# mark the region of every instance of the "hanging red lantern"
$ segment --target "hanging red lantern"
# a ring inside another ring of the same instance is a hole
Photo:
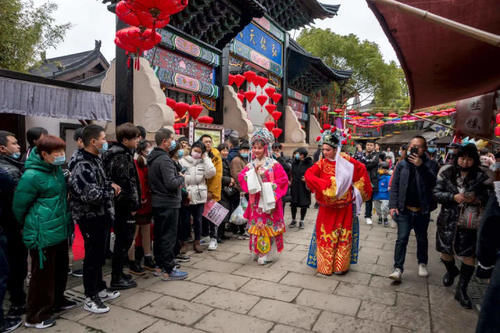
[[[246,91],[244,94],[245,98],[251,103],[255,97],[256,96],[256,92],[254,91]]]
[[[279,128],[276,128],[272,129],[272,132],[274,136],[276,139],[279,138],[280,135],[282,134],[283,130]]]
[[[246,80],[244,76],[240,74],[234,76],[234,82],[239,89],[241,86],[245,81]]]
[[[268,113],[273,114],[271,113],[277,109],[277,106],[273,104],[268,104],[266,105],[265,106],[265,107],[268,112]]]
[[[170,18],[169,14],[162,14],[153,16],[148,12],[139,9],[134,6],[133,2],[129,1],[121,1],[116,5],[115,12],[118,18],[125,23],[132,26],[136,26],[142,28],[150,28],[148,29],[162,28],[169,24]]]
[[[317,143],[318,142],[321,140],[321,136],[317,136],[316,139]]]
[[[260,95],[256,97],[260,105],[262,106],[268,101],[268,97],[265,95]]]
[[[192,105],[190,105],[188,111],[191,117],[196,120],[199,116],[203,110],[203,106],[202,105],[194,104]]]
[[[243,74],[248,83],[253,83],[255,79],[255,78],[257,75],[255,72],[251,71],[247,71],[244,73]]]
[[[271,116],[272,114],[272,116],[275,120],[276,121],[281,118],[282,113],[278,111],[273,111],[275,112],[272,112]]]
[[[241,102],[243,104],[245,99],[245,95],[242,93],[238,93],[237,96],[238,98]]]
[[[265,127],[270,131],[272,131],[273,128],[274,130],[275,124],[273,121],[268,121],[264,123]]]
[[[357,111],[355,110],[350,110],[349,109],[348,114],[352,116],[352,115],[356,115],[357,113]]]
[[[394,118],[398,117],[398,114],[394,113],[389,113],[389,117]]]
[[[175,14],[183,10],[188,4],[188,0],[127,0],[127,2],[131,3],[134,8],[151,14],[152,16],[159,17],[157,16],[171,15]]]
[[[331,124],[324,124],[323,127],[324,130],[328,130],[331,129]]]
[[[321,129],[323,130],[320,130],[321,135],[323,133],[324,133],[325,130]]]
[[[198,121],[201,123],[212,124],[214,120],[212,117],[208,116],[203,116],[198,119]]]
[[[500,111],[496,116],[496,122],[499,126],[500,124]]]
[[[321,107],[320,105],[320,110],[324,112],[328,111],[329,107],[326,105],[322,105]]]
[[[277,90],[273,87],[268,87],[265,89],[265,93],[271,98],[272,96],[276,91]]]
[[[383,118],[384,116],[384,114],[380,112],[379,112],[374,115],[380,118]]]
[[[262,88],[266,87],[265,86],[268,82],[268,78],[260,76],[256,76],[254,80],[255,80],[255,84],[261,87]]]
[[[426,113],[421,111],[422,112],[417,112],[416,115],[422,117],[426,116]]]
[[[175,111],[176,106],[177,102],[174,99],[170,98],[167,97],[166,99],[166,103],[171,109]]]
[[[231,74],[229,74],[228,77],[228,85],[232,86],[234,83],[235,76]]]
[[[282,95],[278,93],[274,93],[271,97],[272,99],[276,104],[281,100],[282,96]]]
[[[495,136],[500,137],[500,125],[498,126],[496,126],[495,129]]]
[[[333,111],[338,114],[339,114],[343,112],[343,109],[339,108],[337,108]]]
[[[135,53],[138,57],[142,55],[144,51],[152,48],[161,41],[161,35],[155,31],[151,29],[142,30],[137,27],[129,27],[120,30],[116,32],[115,43],[116,45],[130,53]],[[139,59],[136,59],[135,68],[139,71]]]
[[[187,103],[181,102],[178,103],[177,102],[174,110],[178,117],[179,118],[183,117],[188,110],[190,106]]]
[[[371,114],[367,112],[366,112],[362,113],[363,118],[364,117],[368,117],[372,115]]]

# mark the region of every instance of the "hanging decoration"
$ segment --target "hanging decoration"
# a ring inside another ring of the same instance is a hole
[[[278,93],[274,93],[271,98],[272,98],[272,99],[276,104],[281,100],[282,96],[282,95]]]
[[[229,74],[228,77],[228,85],[232,86],[235,82],[235,75],[231,74]]]
[[[276,139],[279,138],[280,135],[282,134],[283,130],[279,128],[276,128],[272,129],[272,132],[274,136]]]
[[[261,106],[261,113],[263,110],[262,108],[266,102],[268,101],[268,97],[265,95],[260,95],[256,97],[257,99],[257,100]]]
[[[380,112],[379,112],[374,115],[379,118],[383,118],[384,116],[384,114]]]
[[[249,84],[252,83],[254,83],[254,81],[257,75],[255,72],[251,71],[246,71],[243,75]]]
[[[176,103],[174,111],[178,117],[179,118],[183,117],[190,107],[187,103],[181,102],[177,103]]]
[[[282,114],[282,113],[278,111],[273,111],[275,112],[271,112],[273,113],[271,114],[275,121],[279,120]]]
[[[241,102],[243,104],[245,99],[245,95],[242,93],[238,93],[237,96],[238,98]]]
[[[203,106],[202,105],[194,104],[192,105],[190,105],[188,111],[190,115],[193,119],[197,120],[199,116],[203,110]]]
[[[240,86],[241,88],[241,86],[245,81],[246,80],[244,76],[240,74],[234,76],[234,82],[239,90]]]
[[[339,108],[337,108],[333,111],[338,114],[339,114],[343,112],[343,109]]]
[[[264,123],[265,127],[270,131],[272,131],[275,127],[275,123],[272,121],[268,121]]]
[[[267,87],[265,90],[265,92],[270,99],[272,96],[276,91],[277,90],[273,87]]]
[[[212,117],[208,116],[201,116],[203,117],[199,117],[198,121],[200,122],[198,123],[212,124],[214,120]]]
[[[170,98],[167,97],[166,99],[166,103],[171,109],[175,111],[176,106],[177,102],[174,99]]]
[[[252,102],[256,95],[256,92],[254,91],[246,91],[244,94],[245,97],[248,101],[250,103]]]
[[[272,112],[276,111],[277,107],[276,105],[272,104],[269,104],[265,105],[265,107],[269,114],[272,114]]]
[[[121,1],[116,5],[115,12],[119,19],[125,23],[132,26],[136,26],[140,28],[147,29],[163,28],[169,23],[171,15],[167,14],[156,16],[151,15],[151,13],[142,10],[138,8],[134,5],[134,1]]]
[[[133,26],[116,31],[115,44],[129,53],[132,53],[136,55],[136,59],[134,65],[135,69],[139,70],[140,66],[139,57],[147,50],[152,48],[161,41],[161,35],[154,30],[150,29],[141,30],[140,28]]]
[[[322,105],[321,107],[320,105],[320,110],[324,112],[328,111],[329,107],[326,105]]]

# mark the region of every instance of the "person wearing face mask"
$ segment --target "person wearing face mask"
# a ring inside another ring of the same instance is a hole
[[[205,146],[201,141],[196,141],[191,148],[191,154],[183,157],[180,161],[180,163],[185,170],[185,182],[186,188],[190,202],[189,210],[193,220],[193,226],[195,238],[193,248],[196,253],[202,253],[203,250],[200,244],[202,221],[202,217],[204,206],[207,201],[207,179],[210,179],[216,175],[216,169],[208,155]]]
[[[235,187],[240,194],[240,196],[234,196],[233,206],[237,208],[240,202],[240,197],[245,195],[241,187],[238,177],[239,173],[243,170],[248,162],[249,153],[250,145],[246,142],[242,142],[239,148],[238,153],[232,159],[230,165],[230,170],[231,176],[235,181]],[[237,236],[241,239],[248,239],[248,234],[246,233],[244,225],[235,226],[234,232],[240,236]]]
[[[52,317],[55,311],[65,310],[77,306],[76,302],[68,300],[64,296],[68,273],[68,244],[67,240],[71,221],[71,215],[67,208],[67,195],[65,179],[61,167],[66,161],[65,151],[66,143],[61,139],[51,135],[47,135],[39,140],[25,163],[25,171],[18,184],[13,201],[13,211],[16,218],[23,228],[23,240],[30,253],[32,260],[31,276],[27,302],[26,327],[43,328],[52,326],[56,323]]]
[[[304,222],[307,211],[311,203],[311,193],[306,186],[304,175],[305,173],[313,164],[311,157],[307,156],[309,152],[304,148],[299,148],[294,153],[294,160],[292,165],[291,178],[291,205],[292,221],[289,227],[293,228],[297,226],[296,216],[297,214],[297,208],[300,208],[300,216],[299,229],[304,229]]]
[[[85,298],[83,309],[93,313],[104,313],[109,311],[109,307],[102,302],[113,299],[120,296],[119,291],[111,291],[107,288],[103,278],[102,268],[104,264],[106,249],[106,241],[109,236],[110,228],[114,218],[114,197],[120,194],[121,188],[107,179],[100,154],[106,152],[108,146],[104,129],[97,125],[89,125],[84,128],[82,136],[84,148],[77,152],[69,181],[70,195],[70,204],[73,220],[78,223],[84,240],[85,252],[85,259],[83,265],[83,276]]]
[[[7,282],[7,290],[9,293],[11,305],[6,317],[12,327],[21,323],[21,317],[25,311],[26,295],[24,291],[24,281],[27,275],[27,250],[22,240],[20,226],[16,221],[12,209],[12,201],[15,189],[24,169],[24,164],[20,160],[20,147],[14,134],[7,131],[0,130],[0,167],[11,181],[12,185],[9,190],[1,193],[0,199],[4,208],[0,220],[0,226],[7,239],[7,245],[6,252],[9,269],[9,274]]]
[[[470,220],[475,218],[470,216],[460,216],[474,209],[478,212],[483,210],[489,196],[488,190],[492,187],[492,181],[488,175],[480,166],[479,155],[475,144],[468,144],[458,150],[454,164],[443,167],[439,172],[437,182],[433,192],[435,199],[442,205],[437,222],[436,248],[441,254],[441,259],[447,269],[442,281],[443,285],[447,287],[453,285],[455,278],[459,275],[459,281],[456,289],[455,298],[464,308],[472,309],[472,303],[467,293],[468,284],[474,272],[475,262],[478,225],[463,225],[460,220]],[[455,266],[455,256],[461,257],[462,262],[460,270]],[[479,224],[479,213],[476,220]]]

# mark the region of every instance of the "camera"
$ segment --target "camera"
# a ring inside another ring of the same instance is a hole
[[[410,154],[413,154],[418,155],[418,148],[416,147],[412,147],[410,150]]]

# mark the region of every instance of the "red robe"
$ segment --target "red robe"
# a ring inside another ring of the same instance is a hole
[[[321,159],[305,172],[305,178],[308,187],[315,195],[320,207],[316,223],[317,265],[318,272],[327,275],[334,273],[346,272],[350,268],[352,240],[353,202],[355,198],[352,187],[340,198],[336,198],[336,191],[335,170],[336,162],[325,159]],[[354,165],[352,185],[358,189],[364,201],[372,195],[372,189],[370,179],[364,164],[342,153],[342,157]]]

